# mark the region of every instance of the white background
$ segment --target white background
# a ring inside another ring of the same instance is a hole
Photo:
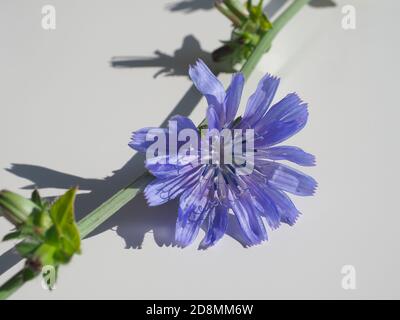
[[[150,209],[140,196],[83,241],[83,254],[74,258],[70,265],[61,268],[57,289],[50,293],[42,289],[39,280],[31,281],[12,297],[25,299],[82,298],[197,298],[201,299],[228,298],[400,298],[399,267],[399,229],[400,216],[398,201],[399,162],[398,123],[400,109],[398,104],[399,64],[398,16],[400,2],[395,0],[334,0],[338,6],[325,8],[305,7],[278,36],[271,51],[265,56],[247,83],[241,108],[266,71],[283,78],[277,99],[294,90],[310,105],[310,119],[306,128],[289,142],[317,155],[318,166],[304,170],[319,181],[318,193],[313,198],[296,198],[295,202],[303,215],[294,227],[285,226],[269,234],[269,241],[259,246],[246,249],[228,234],[214,247],[205,251],[196,250],[203,231],[195,244],[183,250],[171,246],[177,209],[176,202]],[[193,89],[185,96],[192,85],[186,75],[187,66],[200,56],[209,62],[208,53],[229,37],[230,23],[212,8],[208,0],[147,1],[127,0],[57,0],[2,0],[0,4],[0,153],[0,186],[29,195],[31,186],[36,184],[47,197],[60,194],[77,183],[83,191],[77,202],[77,214],[80,218],[138,175],[144,163],[127,145],[131,131],[147,126],[159,126],[175,106],[183,114],[196,107],[191,116],[196,123],[203,118],[206,106]],[[22,262],[9,269],[18,260],[10,250],[14,243],[0,243],[0,283],[4,282],[22,267]],[[57,28],[53,32],[41,29],[41,7],[51,3],[56,8]],[[357,11],[357,29],[345,31],[341,25],[344,4],[354,5]],[[357,290],[343,290],[341,268],[349,264],[356,268]],[[130,55],[132,60],[143,60],[118,69],[110,65],[111,58]],[[0,235],[7,233],[12,226],[0,217]],[[165,67],[171,67],[175,76],[153,75]],[[178,10],[186,6],[175,6],[185,1],[196,10]],[[219,78],[227,85],[231,75],[223,74]],[[167,55],[156,60],[155,49]],[[266,8],[271,12],[281,0]]]

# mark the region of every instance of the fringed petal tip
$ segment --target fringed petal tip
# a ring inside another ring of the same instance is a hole
[[[157,206],[165,203],[169,201],[170,200],[168,197],[164,197],[164,198],[160,196],[160,190],[157,190],[155,183],[158,180],[155,180],[155,181],[147,185],[143,192],[144,197],[149,207]]]
[[[199,69],[204,70],[208,71],[207,70],[211,72],[211,71],[207,65],[206,65],[202,59],[198,58],[199,59],[196,59],[195,63],[191,65],[189,65],[189,73],[191,69],[193,72],[194,70]]]
[[[128,146],[134,150],[138,151],[143,152],[143,147],[142,149],[143,143],[144,142],[141,138],[140,135],[137,134],[137,132],[132,132],[131,134],[131,138],[128,144]]]
[[[191,79],[196,87],[206,98],[209,104],[218,105],[222,103],[225,97],[225,91],[223,85],[213,73],[201,59],[198,59],[195,65],[189,66],[189,75]]]
[[[299,165],[308,166],[316,166],[316,157],[314,155],[307,153],[307,155],[304,159],[304,161]]]
[[[301,214],[302,213],[298,211],[290,217],[289,216],[283,217],[281,217],[281,222],[286,224],[292,227],[293,226],[295,225],[299,218]]]
[[[270,222],[267,218],[266,220],[270,229],[272,230],[276,230],[280,228],[282,220],[281,222],[281,220],[277,222]]]
[[[314,155],[308,153],[297,147],[289,146],[277,146],[275,147],[271,147],[264,150],[259,150],[259,158],[262,159],[264,155],[266,158],[272,160],[284,160],[292,162],[302,166],[316,166],[316,159]]]
[[[314,185],[312,187],[310,196],[314,196],[318,188],[318,183],[315,179],[314,181]]]
[[[182,249],[184,249],[190,245],[192,243],[186,243],[179,239],[176,239],[175,237],[175,243],[177,248]]]
[[[279,76],[274,75],[270,73],[266,73],[264,77],[261,79],[260,84],[262,83],[265,87],[267,84],[275,87],[279,87],[280,81],[281,80]]]
[[[307,102],[303,101],[297,92],[293,92],[289,94],[290,97],[290,94],[295,102],[297,99],[297,106],[293,105],[293,114],[294,118],[296,118],[298,122],[305,125],[308,119],[309,113],[309,106]]]
[[[196,226],[194,225],[190,227],[182,228],[177,225],[176,227],[175,236],[175,242],[177,247],[181,249],[183,249],[187,247],[192,244],[196,237],[192,235],[195,232]]]
[[[309,176],[309,180],[305,183],[302,185],[302,187],[305,193],[303,194],[300,195],[302,196],[314,196],[317,190],[318,186],[318,182],[313,178]]]
[[[285,160],[287,160],[291,161],[301,166],[306,166],[310,167],[312,166],[316,166],[316,159],[315,155],[308,153],[300,149],[297,149],[300,151],[296,154],[293,154],[293,158],[291,159],[289,158]]]
[[[268,241],[268,237],[261,239],[256,240],[258,241],[253,241],[253,240],[251,241],[248,239],[245,240],[246,242],[242,244],[245,248],[249,248],[257,246],[262,244],[263,243]]]
[[[251,95],[247,103],[245,111],[243,115],[243,121],[247,123],[251,128],[255,125],[259,119],[265,115],[271,104],[274,98],[276,92],[279,86],[280,80],[278,77],[273,76],[270,74],[266,74],[259,82],[255,92]]]
[[[148,147],[161,135],[166,135],[167,131],[166,129],[153,127],[146,127],[133,132],[132,132],[130,141],[128,144],[128,146],[137,151],[145,153]]]

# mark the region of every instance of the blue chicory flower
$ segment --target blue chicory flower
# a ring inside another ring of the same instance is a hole
[[[293,226],[300,213],[286,193],[302,196],[310,196],[314,194],[317,184],[313,178],[286,165],[276,162],[276,160],[286,160],[304,166],[315,166],[315,157],[294,146],[275,146],[297,133],[305,126],[308,117],[307,104],[301,101],[297,94],[291,93],[277,103],[270,107],[279,83],[279,79],[268,74],[261,79],[255,92],[249,99],[243,116],[235,119],[239,105],[244,84],[244,76],[240,73],[234,74],[229,88],[225,91],[221,83],[200,59],[196,65],[190,67],[189,74],[196,87],[206,98],[208,105],[207,114],[208,132],[218,130],[253,129],[255,137],[253,143],[254,167],[250,174],[239,175],[234,165],[201,163],[190,160],[183,162],[166,149],[166,154],[160,154],[146,160],[146,167],[156,178],[146,187],[144,194],[150,206],[160,205],[180,196],[175,238],[178,246],[185,247],[193,242],[202,226],[207,231],[199,247],[206,248],[215,244],[224,234],[227,228],[229,214],[234,213],[248,246],[258,244],[267,239],[267,233],[263,220],[264,218],[271,229],[277,229],[282,222]],[[154,128],[145,128],[133,133],[130,147],[144,153],[154,141]],[[176,122],[178,132],[184,129],[194,129],[200,141],[205,138],[191,120],[182,116],[176,116],[171,119]],[[168,129],[156,129],[162,133],[168,134]],[[162,163],[159,158],[168,159]]]

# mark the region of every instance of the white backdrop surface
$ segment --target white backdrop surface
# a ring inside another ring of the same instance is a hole
[[[309,125],[289,142],[317,155],[317,166],[304,170],[318,179],[319,187],[315,197],[294,199],[303,216],[293,228],[285,226],[269,234],[269,241],[259,246],[245,249],[238,241],[227,235],[214,247],[205,251],[196,250],[203,232],[194,245],[182,250],[171,245],[177,209],[176,202],[149,209],[141,195],[83,242],[83,254],[61,269],[57,289],[50,293],[42,289],[39,280],[31,281],[12,297],[21,299],[86,298],[208,299],[331,298],[400,298],[399,253],[400,246],[398,193],[400,176],[398,84],[400,49],[397,24],[400,2],[395,0],[335,0],[338,6],[326,8],[306,7],[280,34],[247,83],[241,109],[265,71],[283,78],[277,99],[294,90],[310,105]],[[78,184],[82,191],[77,203],[77,215],[81,217],[135,177],[142,168],[144,162],[127,146],[131,131],[146,126],[159,126],[176,106],[181,113],[190,113],[196,123],[204,117],[205,101],[198,102],[198,97],[186,75],[187,65],[199,57],[209,59],[208,54],[229,36],[229,23],[205,0],[162,1],[100,0],[2,0],[0,4],[0,122],[0,186],[29,195],[31,186],[36,184],[46,196],[59,195],[72,185]],[[14,243],[0,243],[0,284],[23,266],[9,250]],[[41,28],[41,7],[50,3],[56,7],[57,30],[46,31]],[[341,25],[343,4],[356,6],[357,26],[355,30],[344,30]],[[356,290],[343,290],[341,267],[352,264],[356,270]],[[130,57],[130,62],[118,67],[111,65],[112,57]],[[9,231],[12,226],[0,217],[0,236]],[[227,85],[231,75],[224,74],[219,77]],[[274,11],[277,0],[267,9]]]

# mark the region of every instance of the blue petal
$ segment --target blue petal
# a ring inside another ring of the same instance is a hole
[[[265,190],[268,186],[266,185],[263,177],[257,177],[254,173],[245,177],[244,178],[249,186],[251,192],[255,198],[255,202],[256,206],[259,211],[266,219],[269,225],[273,230],[279,227],[281,220],[281,216],[274,202],[268,195]]]
[[[276,146],[278,147],[273,147],[266,149],[264,154],[266,158],[273,160],[286,160],[304,166],[315,166],[315,157],[311,154],[305,152],[301,149],[297,147],[291,146]],[[262,150],[260,154],[263,154]]]
[[[161,179],[158,178],[153,181],[147,185],[144,191],[144,194],[149,206],[155,206],[160,205],[169,201],[175,198],[181,194],[187,189],[190,188],[196,184],[202,171],[201,166],[197,167],[183,174],[174,177]]]
[[[136,131],[132,133],[131,140],[128,145],[135,150],[142,152],[146,152],[147,148],[155,142],[157,138],[157,135],[161,135],[161,134],[165,135],[167,144],[167,150],[168,148],[168,138],[169,136],[167,128],[146,127]],[[186,129],[192,129],[197,131],[197,128],[192,121],[188,117],[177,115],[170,118],[169,121],[176,121],[178,135],[181,130]],[[178,142],[177,146],[183,145],[186,142]],[[145,139],[147,135],[147,140]]]
[[[238,198],[234,201],[230,201],[230,206],[235,215],[244,234],[249,244],[249,245],[253,245],[258,244],[267,239],[267,233],[264,225],[261,218],[253,204],[253,200],[248,192],[245,192]]]
[[[216,110],[213,105],[210,105],[207,110],[207,120],[208,128],[209,130],[216,129],[219,131],[222,127],[223,123],[220,120],[220,118],[216,111]]]
[[[197,133],[199,131],[198,130],[195,124],[188,118],[184,116],[179,115],[175,115],[169,119],[169,126],[171,130],[176,129],[176,132],[178,136],[180,132],[185,129],[189,129],[192,130]],[[183,144],[185,144],[185,141],[177,141],[177,152]],[[176,122],[176,125],[171,123],[172,121]],[[167,141],[169,145],[169,141],[167,139]],[[178,138],[178,137],[179,136],[175,137]],[[176,128],[173,127],[175,126]]]
[[[227,227],[228,221],[228,211],[226,207],[222,205],[217,205],[219,206],[214,207],[208,215],[208,220],[207,231],[205,236],[200,245],[200,248],[205,249],[209,247],[214,245],[225,233]]]
[[[192,120],[187,117],[179,115],[175,115],[168,120],[171,121],[176,121],[177,123],[177,128],[178,134],[181,130],[186,129],[191,129],[197,131],[197,127],[196,126],[192,121]]]
[[[222,107],[223,102],[225,97],[225,91],[223,86],[221,83],[202,60],[198,60],[195,66],[189,66],[189,75],[197,89],[205,96],[207,100],[209,105],[213,105]]]
[[[155,176],[160,179],[171,178],[184,174],[196,167],[200,164],[198,156],[184,156],[180,155],[176,156],[168,155],[150,158],[145,160],[145,167]]]
[[[224,124],[227,124],[234,120],[235,117],[240,104],[241,97],[245,81],[244,77],[242,73],[237,73],[232,76],[232,80],[230,85],[228,89],[227,89],[224,106],[225,110],[225,115]]]
[[[255,162],[259,170],[265,175],[269,185],[276,188],[296,195],[303,196],[310,196],[314,194],[317,186],[317,182],[311,177],[301,172],[289,167],[282,164],[277,163],[273,162],[267,162],[263,161],[265,162],[259,163]]]
[[[282,142],[298,132],[305,126],[308,117],[307,104],[302,102],[298,96],[294,93],[288,95],[272,107],[256,125],[254,129],[259,138],[259,140],[255,142],[256,147],[265,146],[270,146]]]
[[[140,152],[146,152],[147,148],[156,141],[157,137],[157,134],[162,134],[167,135],[167,129],[161,128],[147,127],[136,131],[132,133],[131,141],[130,141],[128,145],[135,150],[136,150]],[[147,135],[147,140],[146,138]]]
[[[300,213],[290,199],[285,193],[270,187],[266,187],[264,190],[266,194],[273,202],[279,213],[281,222],[291,225],[295,223]]]
[[[200,228],[204,220],[211,209],[209,196],[210,192],[209,179],[203,177],[198,183],[191,188],[187,189],[182,195],[180,199],[177,222],[176,223],[175,240],[178,246],[185,247],[192,243],[198,234]]]
[[[252,128],[255,124],[267,111],[273,99],[278,87],[280,82],[279,78],[273,76],[267,73],[260,81],[256,90],[254,94],[249,98],[243,117],[243,123],[246,123],[246,127]]]

